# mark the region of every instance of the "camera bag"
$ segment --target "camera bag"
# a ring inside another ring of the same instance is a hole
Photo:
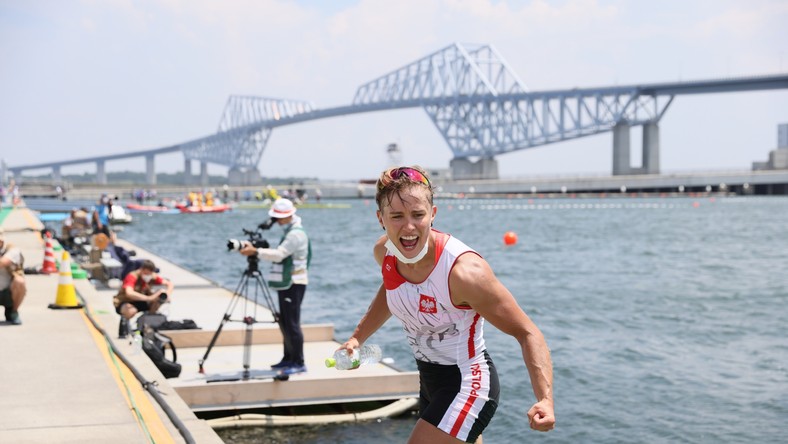
[[[177,363],[177,352],[171,338],[150,328],[145,328],[143,338],[143,349],[146,354],[166,378],[172,378],[180,376],[181,370],[181,364]],[[165,352],[168,346],[172,353],[172,360],[167,359]]]
[[[167,318],[164,314],[156,313],[149,313],[145,312],[139,317],[137,321],[138,329],[144,332],[148,326],[154,330],[159,330],[162,324],[167,323]]]
[[[200,328],[193,319],[185,319],[181,320],[168,320],[162,323],[157,329],[160,330],[179,330],[196,329],[200,329]]]

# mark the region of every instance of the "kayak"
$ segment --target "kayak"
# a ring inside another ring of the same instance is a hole
[[[166,206],[150,205],[128,204],[127,203],[126,207],[129,212],[134,213],[151,213],[174,214],[179,214],[180,212],[177,208],[173,208]]]
[[[221,213],[232,209],[231,205],[223,204],[207,206],[178,206],[178,210],[182,213]]]
[[[319,209],[346,209],[351,208],[351,205],[346,203],[302,203],[294,205],[298,209],[302,208]],[[270,203],[255,202],[249,201],[244,201],[236,203],[236,207],[242,209],[261,209],[270,208]]]

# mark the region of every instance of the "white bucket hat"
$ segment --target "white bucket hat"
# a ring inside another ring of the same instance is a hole
[[[295,214],[296,210],[293,203],[289,200],[284,198],[278,198],[272,205],[268,213],[270,217],[275,218],[286,218]]]

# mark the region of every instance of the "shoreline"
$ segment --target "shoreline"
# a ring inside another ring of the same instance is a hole
[[[437,198],[475,198],[513,196],[524,198],[571,196],[598,197],[625,196],[629,197],[697,194],[750,195],[788,195],[788,170],[737,171],[699,172],[625,176],[579,175],[544,176],[486,180],[434,180],[433,184]],[[94,201],[103,193],[118,197],[122,200],[133,201],[133,190],[156,190],[156,198],[173,197],[181,198],[194,190],[213,190],[214,194],[223,200],[240,202],[254,199],[256,193],[265,189],[265,184],[241,186],[161,185],[138,184],[75,184],[66,187],[62,195],[71,200],[89,199]],[[290,189],[296,188],[306,191],[308,198],[305,202],[314,203],[318,188],[322,199],[369,199],[375,196],[375,184],[364,181],[327,181],[289,185]],[[22,183],[20,189],[23,198],[59,197],[52,183]],[[275,186],[279,191],[289,187]]]

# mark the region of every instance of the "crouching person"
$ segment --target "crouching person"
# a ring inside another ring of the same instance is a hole
[[[149,260],[143,260],[140,268],[129,273],[124,279],[121,289],[114,299],[116,312],[122,316],[119,332],[119,337],[125,337],[128,333],[128,320],[140,312],[156,313],[161,305],[165,300],[169,302],[174,288],[172,282],[162,277],[157,273],[155,264]],[[153,291],[153,285],[167,287]]]
[[[21,325],[21,320],[19,316],[18,310],[26,294],[26,286],[23,269],[23,257],[19,249],[6,242],[3,228],[0,226],[0,304],[5,308],[5,317],[8,323],[15,325]]]

